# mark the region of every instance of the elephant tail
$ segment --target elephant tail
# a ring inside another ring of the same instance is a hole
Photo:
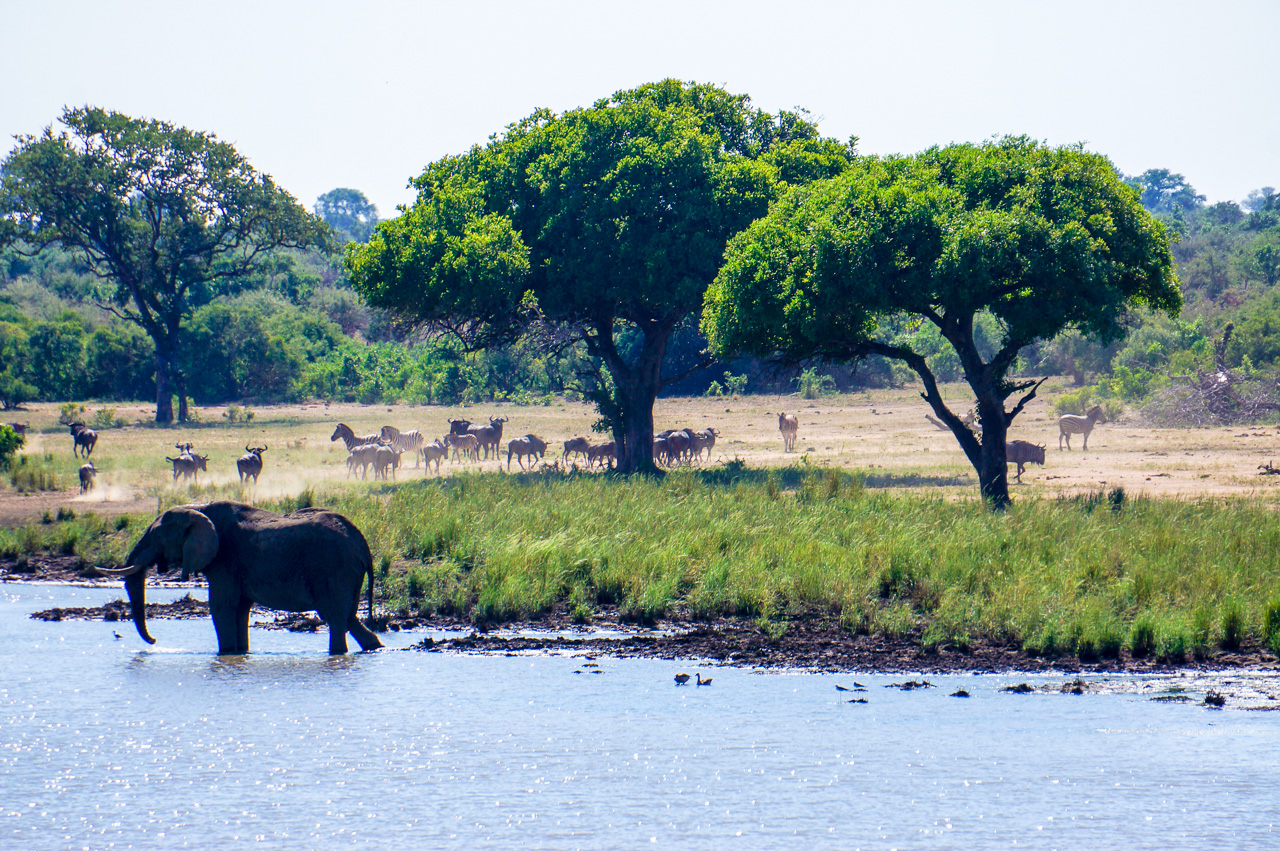
[[[375,574],[371,557],[367,564],[368,589],[367,593],[368,613],[368,619],[372,622],[374,615],[374,588]]]

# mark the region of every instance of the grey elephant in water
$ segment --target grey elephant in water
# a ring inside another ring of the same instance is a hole
[[[373,564],[369,546],[359,529],[341,514],[311,507],[283,515],[236,502],[221,501],[170,508],[154,521],[128,555],[123,569],[98,569],[104,575],[124,577],[135,625],[145,642],[156,643],[146,630],[145,579],[148,568],[154,565],[160,573],[180,566],[183,576],[203,571],[209,584],[209,604],[221,654],[247,654],[250,609],[254,604],[286,611],[316,611],[329,628],[329,653],[347,653],[346,635],[349,631],[365,651],[383,646],[377,636],[357,617],[361,587],[367,576],[369,613],[373,615]]]

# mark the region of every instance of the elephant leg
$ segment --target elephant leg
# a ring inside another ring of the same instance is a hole
[[[356,613],[352,613],[346,625],[346,629],[365,651],[377,649],[383,646],[376,634],[363,624]]]
[[[248,598],[242,598],[237,607],[237,615],[236,632],[238,649],[236,652],[244,654],[249,652],[249,626],[252,601]]]

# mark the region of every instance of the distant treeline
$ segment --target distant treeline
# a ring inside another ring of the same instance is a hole
[[[467,352],[449,335],[431,335],[398,326],[391,315],[370,308],[349,288],[339,256],[284,250],[259,275],[232,282],[190,317],[178,368],[187,394],[198,406],[247,401],[265,403],[311,399],[371,403],[452,404],[498,400],[532,403],[588,391],[598,372],[580,346],[555,350],[528,340],[489,352]],[[1063,409],[1080,409],[1098,401],[1137,407],[1170,387],[1176,376],[1214,369],[1213,343],[1229,323],[1235,328],[1225,355],[1229,366],[1273,384],[1280,362],[1280,198],[1271,187],[1257,190],[1241,205],[1229,202],[1208,205],[1180,175],[1156,169],[1128,180],[1141,192],[1144,204],[1180,236],[1174,250],[1186,305],[1180,318],[1135,313],[1127,339],[1105,346],[1067,334],[1024,350],[1019,365],[1023,375],[1069,375],[1079,389],[1060,401]],[[99,305],[100,281],[71,255],[53,248],[31,259],[11,250],[0,255],[0,406],[10,408],[27,401],[154,399],[155,346],[142,330]],[[912,374],[875,357],[853,367],[826,368],[821,363],[785,373],[752,359],[700,369],[668,388],[667,393],[801,392],[810,395],[911,382]],[[909,337],[941,380],[961,379],[959,359],[932,327],[903,325],[885,330],[887,341]],[[674,338],[668,369],[678,374],[697,364],[705,342],[691,324]],[[979,344],[994,350],[1002,332],[989,317],[976,328]]]

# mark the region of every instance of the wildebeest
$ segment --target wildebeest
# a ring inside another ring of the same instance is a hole
[[[464,419],[456,419],[449,418],[448,421],[450,428],[450,434],[456,434],[461,435],[468,434],[472,424],[471,421]]]
[[[784,451],[789,452],[794,450],[796,440],[798,432],[798,421],[795,415],[784,413],[779,413],[779,429],[782,435],[784,442]]]
[[[378,442],[380,438],[380,433],[375,433],[362,436],[357,436],[351,428],[343,423],[339,423],[331,437],[331,442],[342,439],[349,452],[357,446]]]
[[[1059,447],[1061,451],[1063,438],[1066,438],[1067,451],[1071,451],[1070,436],[1074,434],[1083,434],[1083,449],[1087,450],[1087,441],[1092,428],[1097,424],[1106,422],[1101,406],[1094,406],[1086,416],[1072,415],[1065,415],[1059,418],[1060,435],[1059,440]]]
[[[403,452],[413,452],[415,460],[415,467],[419,465],[420,456],[425,440],[420,431],[414,430],[403,432],[392,426],[383,426],[380,433],[382,441]]]
[[[246,444],[246,454],[241,456],[236,463],[241,485],[251,476],[255,485],[263,468],[262,453],[268,450],[266,446],[251,448]]]
[[[602,444],[589,446],[587,452],[587,462],[588,468],[598,464],[603,467],[607,464],[611,469],[615,458],[615,443],[611,441]]]
[[[94,488],[95,480],[97,469],[91,461],[79,467],[80,494],[86,493]]]
[[[87,459],[92,453],[98,438],[97,432],[89,428],[82,422],[74,422],[69,425],[70,432],[73,437],[73,454],[78,457],[82,456]]]
[[[367,479],[367,469],[369,465],[373,464],[380,444],[374,443],[359,444],[352,448],[347,458],[348,478],[352,475],[357,467],[361,470],[361,477]]]
[[[1045,446],[1033,444],[1022,440],[1014,440],[1006,443],[1006,455],[1007,463],[1015,463],[1017,467],[1017,478],[1018,482],[1024,470],[1025,463],[1035,463],[1043,466],[1045,462]]]
[[[448,448],[438,439],[423,445],[421,452],[424,462],[424,467],[429,468],[434,461],[435,473],[439,474],[440,468],[440,460],[448,456]]]
[[[576,436],[568,440],[564,441],[563,459],[567,462],[569,462],[570,455],[580,454],[589,459],[589,452],[591,445],[587,438]]]
[[[399,467],[402,451],[386,444],[377,446],[374,456],[375,479],[381,478],[386,479],[390,470],[391,478],[395,479],[395,470]]]
[[[198,484],[198,471],[207,471],[207,462],[210,457],[191,453],[185,453],[176,458],[170,458],[166,456],[166,460],[173,464],[173,478],[175,482],[181,474],[184,478],[192,478],[194,482]]]
[[[694,442],[693,449],[697,458],[701,461],[701,454],[704,449],[706,450],[707,460],[711,461],[712,451],[719,433],[713,428],[709,427],[703,430],[694,432]]]
[[[531,456],[530,470],[544,456],[547,446],[546,442],[536,435],[528,434],[523,437],[511,440],[508,445],[507,468],[509,472],[511,459],[514,454],[523,471],[523,456]]]
[[[507,421],[507,417],[490,417],[490,423],[486,426],[470,426],[469,433],[475,436],[478,440],[480,449],[484,451],[484,459],[488,459],[491,451],[496,459],[499,452],[499,446],[503,433],[503,426]]]

